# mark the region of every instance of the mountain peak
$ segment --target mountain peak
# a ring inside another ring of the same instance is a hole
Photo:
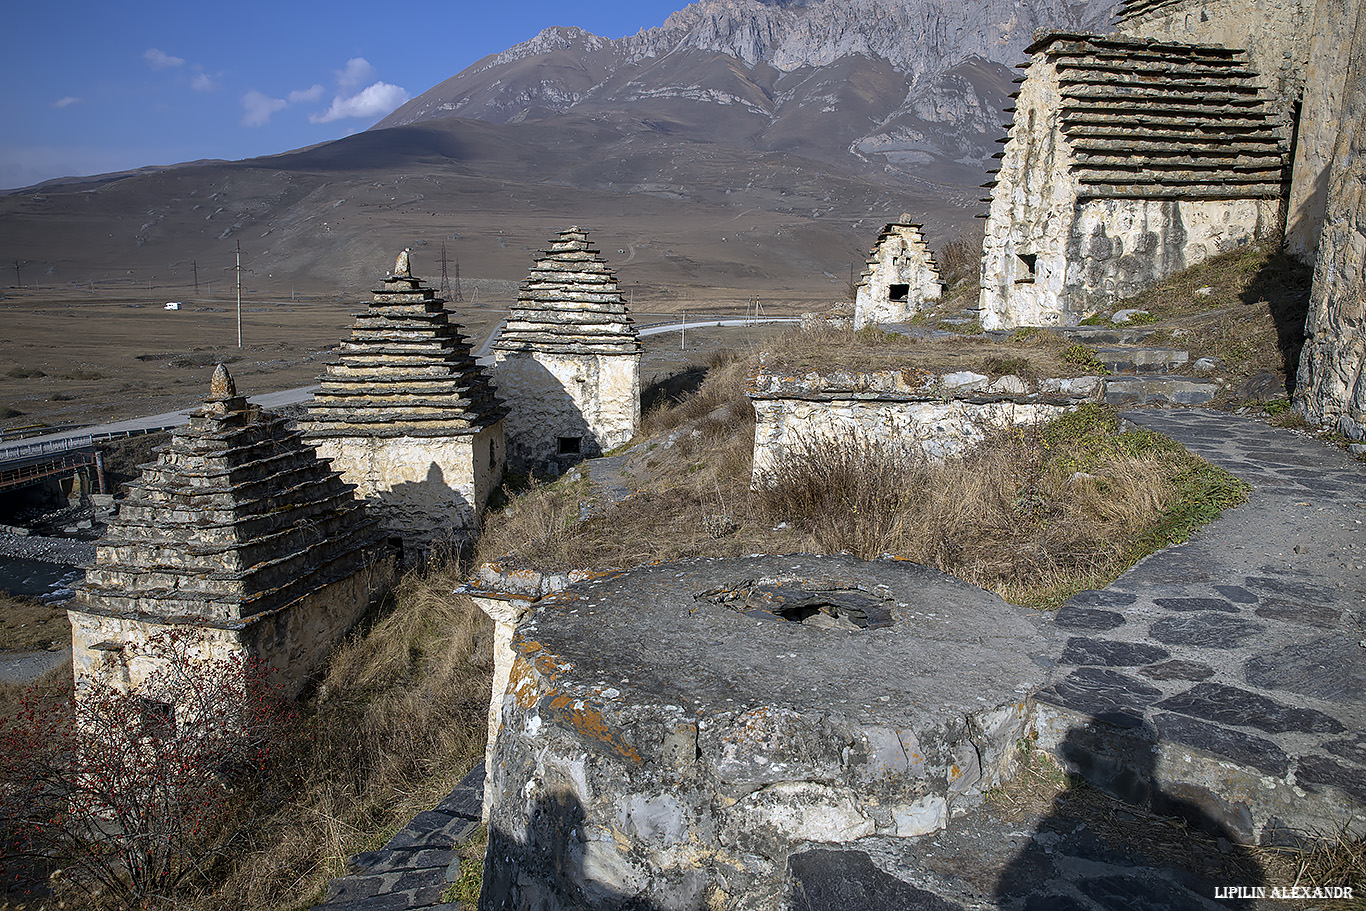
[[[662,25],[611,41],[574,27],[553,27],[502,53],[484,59],[396,110],[376,126],[383,128],[454,116],[500,123],[534,121],[568,114],[633,120],[701,143],[728,143],[751,149],[794,151],[858,170],[891,168],[908,177],[980,184],[980,169],[992,153],[1011,86],[1008,67],[1020,61],[1037,28],[1079,30],[1107,28],[1117,0],[851,0],[699,0],[670,15]]]

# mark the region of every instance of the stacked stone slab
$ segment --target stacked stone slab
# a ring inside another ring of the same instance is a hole
[[[470,344],[450,318],[436,292],[411,275],[402,256],[401,265],[374,291],[370,308],[357,315],[350,338],[342,342],[301,425],[307,438],[362,495],[390,534],[402,539],[408,555],[425,553],[443,539],[465,540],[474,534],[479,512],[501,480],[505,461],[503,419],[508,411],[497,397],[488,376],[471,355]]]
[[[941,296],[943,286],[937,266],[925,242],[921,225],[910,223],[910,214],[903,214],[899,222],[885,225],[870,253],[856,290],[854,322],[857,329],[872,324],[900,323],[912,318],[927,301],[937,300]]]
[[[1285,178],[1285,152],[1244,52],[1220,47],[1054,32],[1033,43],[1004,152],[993,190],[983,246],[981,309],[985,329],[1031,325],[1075,325],[1084,316],[1135,293],[1168,274],[1277,231]]]
[[[560,467],[614,448],[632,438],[640,425],[639,378],[640,342],[615,276],[597,249],[590,248],[587,233],[575,225],[562,233],[539,257],[522,288],[503,331],[494,345],[495,377],[500,391],[512,407],[507,423],[509,466],[519,471],[537,470],[553,465]]]
[[[75,607],[70,611],[76,679],[134,688],[154,669],[144,647],[157,633],[176,628],[193,632],[197,651],[207,656],[250,655],[266,663],[288,688],[297,688],[390,580],[393,561],[378,524],[366,514],[350,489],[282,419],[246,403],[221,365],[215,373],[210,397],[133,484],[100,543]]]
[[[1283,140],[1290,142],[1294,102],[1301,97],[1305,87],[1305,63],[1311,38],[1315,0],[1122,0],[1116,13],[1115,32],[1129,38],[1240,48],[1245,50],[1256,81],[1268,102]]]

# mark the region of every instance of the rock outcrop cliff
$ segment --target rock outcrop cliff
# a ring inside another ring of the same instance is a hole
[[[762,149],[793,151],[825,160],[853,159],[876,168],[911,169],[930,179],[960,177],[953,164],[979,169],[994,151],[1011,74],[1036,28],[1107,30],[1115,0],[995,0],[966,4],[927,0],[700,0],[671,15],[661,26],[611,41],[574,27],[550,27],[528,41],[480,61],[404,105],[377,126],[382,128],[453,116],[504,123],[575,113],[639,118],[661,130],[694,134]]]

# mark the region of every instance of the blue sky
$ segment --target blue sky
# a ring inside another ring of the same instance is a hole
[[[70,2],[46,6],[9,0],[3,16],[7,37],[0,58],[0,124],[0,189],[27,186],[53,177],[90,174],[205,158],[237,159],[280,152],[365,130],[399,104],[441,82],[482,57],[528,39],[548,25],[574,25],[613,39],[659,24],[688,0],[600,0],[579,4],[531,0],[512,3],[451,1],[410,3],[310,2],[239,0],[232,2]]]

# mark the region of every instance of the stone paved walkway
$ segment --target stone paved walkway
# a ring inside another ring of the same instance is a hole
[[[1233,472],[1255,487],[1247,504],[1220,517],[1186,543],[1147,558],[1102,592],[1083,592],[1058,611],[1054,622],[1069,635],[1053,684],[1038,695],[1039,701],[1088,718],[1099,718],[1167,743],[1190,747],[1257,774],[1209,780],[1209,773],[1182,769],[1190,784],[1183,796],[1200,803],[1243,840],[1266,840],[1276,824],[1331,831],[1345,821],[1348,805],[1366,811],[1366,523],[1366,466],[1317,440],[1232,415],[1194,410],[1129,412],[1125,417],[1175,438],[1193,452]],[[1251,814],[1205,800],[1200,787],[1237,787],[1241,782],[1254,789]]]
[[[1149,805],[1163,817],[1118,804],[1089,789],[1065,791],[1049,807],[1019,816],[987,805],[952,821],[947,830],[911,840],[867,839],[851,845],[811,845],[788,860],[791,911],[857,907],[869,911],[1107,911],[1111,909],[1292,909],[1361,907],[1366,885],[1281,880],[1238,840],[1287,836],[1276,828],[1283,816],[1320,821],[1324,835],[1366,814],[1366,465],[1311,438],[1226,414],[1192,410],[1132,412],[1128,419],[1168,435],[1255,486],[1247,505],[1226,512],[1184,544],[1148,557],[1103,591],[1081,593],[1056,614],[1064,644],[1051,685],[1038,695],[1041,712],[1072,728],[1059,750],[1109,791]],[[1353,902],[1326,903],[1316,887],[1353,885]],[[1206,788],[1220,776],[1224,800]],[[1238,811],[1244,800],[1261,808],[1259,814]]]
[[[322,904],[315,906],[314,911],[416,911],[423,908],[435,911],[461,911],[466,907],[458,902],[443,902],[442,897],[459,876],[459,858],[454,848],[473,835],[480,822],[485,769],[481,762],[438,806],[418,815],[380,849],[354,856],[349,863],[349,875],[333,881]]]

